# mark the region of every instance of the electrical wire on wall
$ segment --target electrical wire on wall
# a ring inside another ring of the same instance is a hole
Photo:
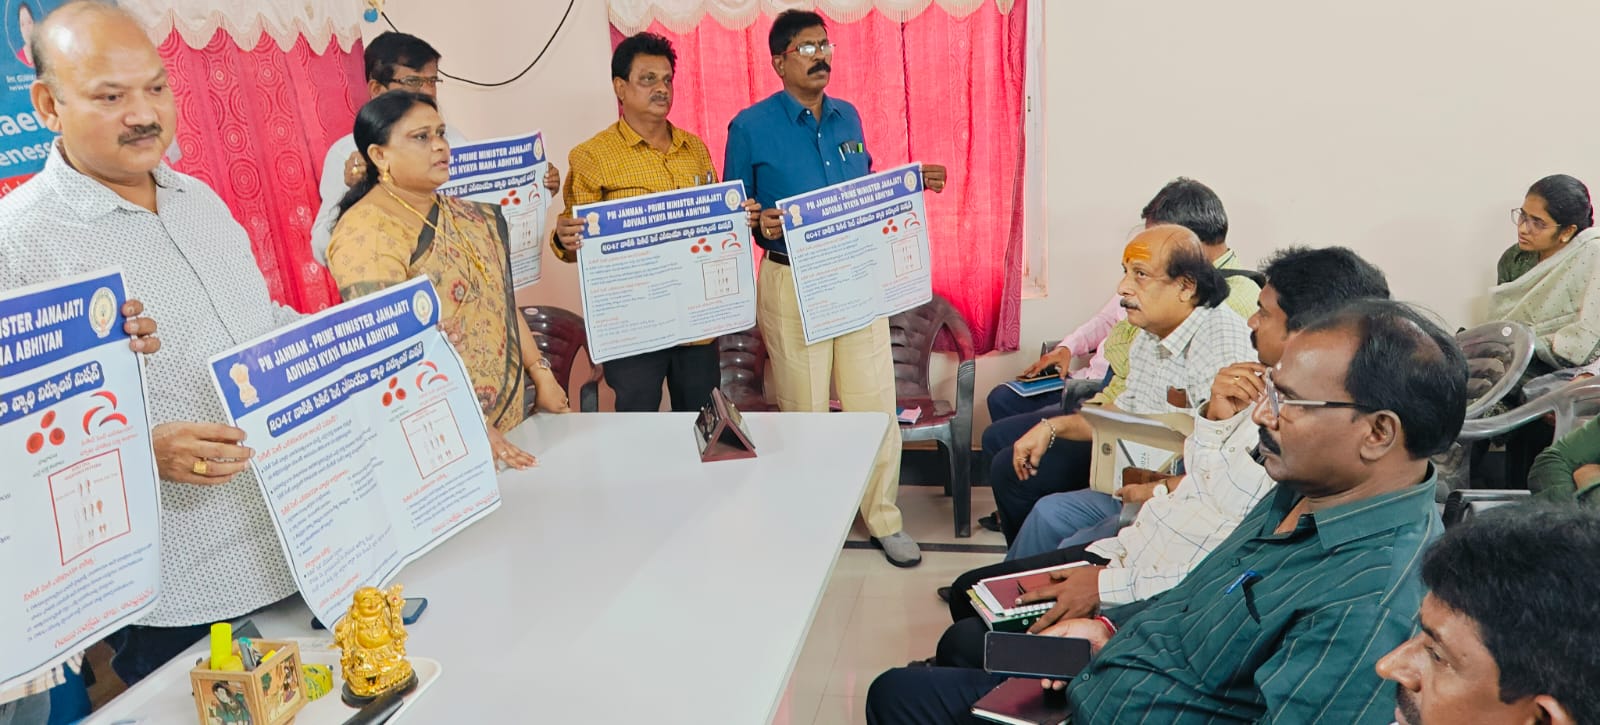
[[[570,0],[566,8],[550,36],[536,56],[519,72],[510,78],[502,81],[494,82],[483,82],[453,75],[440,71],[439,75],[448,79],[474,86],[488,88],[499,87],[509,85],[519,80],[535,67],[537,63],[541,60],[561,31],[575,5],[576,0]],[[401,32],[383,10],[377,12],[394,32]]]

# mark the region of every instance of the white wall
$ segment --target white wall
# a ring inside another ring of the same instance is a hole
[[[1251,0],[1199,3],[1182,0],[1149,0],[1139,3],[1048,2],[1045,17],[1050,273],[1050,299],[1025,310],[1026,331],[1036,336],[1064,328],[1105,297],[1116,268],[1118,246],[1143,203],[1169,178],[1180,174],[1202,179],[1220,193],[1231,215],[1230,243],[1251,262],[1286,244],[1348,245],[1385,270],[1397,296],[1424,304],[1457,325],[1479,320],[1498,254],[1515,239],[1508,212],[1536,178],[1561,171],[1600,184],[1599,109],[1583,44],[1565,48],[1559,40],[1567,30],[1600,26],[1600,4],[1587,0],[1532,0],[1516,3],[1475,0],[1345,0],[1318,4]]]
[[[1147,199],[1174,175],[1193,176],[1217,189],[1231,214],[1231,243],[1251,263],[1288,244],[1349,245],[1385,270],[1397,295],[1430,307],[1455,326],[1479,322],[1497,254],[1515,239],[1507,211],[1518,204],[1526,187],[1544,174],[1563,172],[1600,185],[1600,100],[1594,92],[1585,33],[1600,25],[1600,1],[1528,0],[1518,3],[1477,0],[1350,0],[1313,4],[1263,0],[1100,2],[1049,0],[1031,21],[1044,23],[1044,132],[1045,189],[1049,295],[1023,302],[1023,352],[980,359],[978,405],[987,390],[1031,361],[1040,339],[1061,336],[1113,292],[1121,243]],[[608,80],[609,36],[604,1],[581,0],[541,66],[510,88],[485,91],[452,84],[441,91],[447,118],[478,139],[542,126],[554,160],[616,117]],[[470,11],[412,0],[389,0],[388,13],[403,30],[421,35],[444,52],[447,72],[504,78],[531,59],[566,4],[565,0],[479,0]],[[522,300],[578,307],[574,270],[546,254],[545,280]],[[940,365],[934,377],[949,390],[953,366]]]

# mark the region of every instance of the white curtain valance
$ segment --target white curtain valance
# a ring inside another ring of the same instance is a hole
[[[896,22],[906,22],[936,3],[953,17],[963,17],[992,1],[1002,13],[1008,13],[1016,0],[608,0],[610,20],[623,34],[631,34],[646,30],[656,20],[674,33],[690,33],[707,15],[726,28],[741,29],[749,26],[761,15],[774,16],[788,9],[816,10],[839,22],[852,22],[862,19],[875,9]]]
[[[158,44],[175,30],[188,45],[195,48],[205,48],[220,27],[224,29],[241,49],[252,50],[259,44],[263,33],[272,38],[281,50],[289,51],[302,35],[306,38],[311,49],[319,53],[327,48],[330,39],[336,39],[341,49],[348,51],[361,36],[359,23],[367,4],[364,0],[118,0],[118,4],[137,16]]]

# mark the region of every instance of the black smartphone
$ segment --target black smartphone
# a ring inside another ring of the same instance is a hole
[[[1059,369],[1057,364],[1052,364],[1029,376],[1018,376],[1018,380],[1024,382],[1031,382],[1060,376]]]
[[[991,631],[985,634],[984,669],[993,674],[1066,680],[1074,678],[1090,662],[1091,650],[1089,640]]]
[[[404,606],[402,612],[402,622],[406,625],[412,625],[418,620],[428,604],[428,599],[420,597],[409,597],[404,599]],[[324,624],[314,617],[311,622],[311,627],[316,630],[327,629]]]

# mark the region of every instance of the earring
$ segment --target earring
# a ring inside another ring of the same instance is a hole
[[[380,168],[380,181],[385,184],[392,184],[392,176],[387,168]]]

